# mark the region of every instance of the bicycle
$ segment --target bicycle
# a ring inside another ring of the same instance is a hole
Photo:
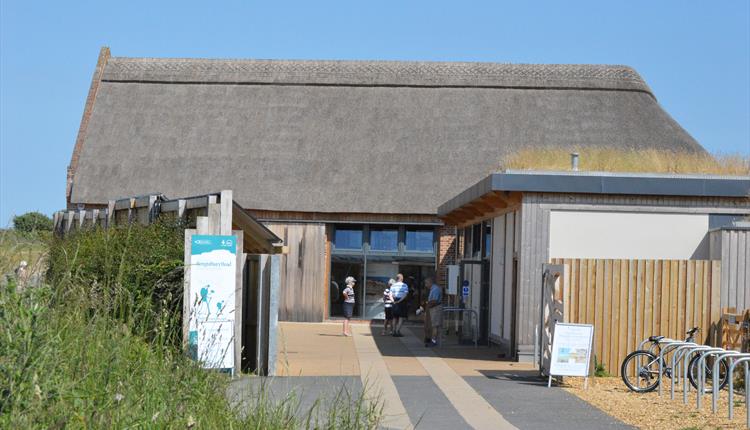
[[[659,381],[659,357],[661,349],[661,342],[666,338],[662,336],[649,336],[648,341],[648,348],[634,351],[627,355],[621,364],[621,377],[626,386],[632,391],[642,393],[650,392],[657,388]],[[702,355],[696,354],[688,364],[688,378],[692,386],[697,389],[698,374],[697,369],[697,363]],[[705,360],[704,369],[707,384],[704,388],[704,393],[712,392],[713,359],[709,357]],[[719,389],[723,388],[728,382],[727,376],[728,370],[725,362],[721,360],[719,376]],[[667,364],[667,359],[661,362],[662,374],[668,378],[672,378],[672,369]],[[694,327],[687,332],[686,342],[694,342],[695,334],[699,331],[699,327]]]

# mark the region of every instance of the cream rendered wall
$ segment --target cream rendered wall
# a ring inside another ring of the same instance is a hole
[[[709,242],[708,238],[709,214],[642,213],[624,212],[551,210],[550,215],[550,227],[549,258],[659,259],[709,259]]]

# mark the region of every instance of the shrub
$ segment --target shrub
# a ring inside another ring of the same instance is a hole
[[[606,368],[602,362],[598,362],[597,359],[596,355],[594,355],[594,376],[597,377],[610,377],[611,375],[606,369]]]
[[[50,247],[47,280],[56,287],[57,300],[69,301],[78,300],[92,312],[103,313],[127,325],[137,334],[150,341],[159,336],[176,346],[181,344],[181,332],[184,244],[183,227],[179,221],[165,220],[146,226],[135,224],[111,227],[107,229],[95,228],[78,231],[63,238],[54,238]]]
[[[93,229],[73,233],[65,239],[55,239],[51,245],[47,278],[51,283],[21,290],[11,281],[0,288],[0,428],[251,428],[274,429],[307,428],[377,428],[381,413],[380,402],[364,396],[339,396],[323,408],[320,400],[310,411],[300,411],[294,392],[277,402],[260,389],[242,396],[251,404],[227,401],[229,379],[227,375],[205,370],[182,353],[179,340],[181,306],[183,229],[178,223],[165,221],[146,227],[134,225],[107,230]],[[3,243],[9,251],[18,248],[11,243]]]
[[[13,217],[13,221],[14,229],[20,232],[27,233],[42,231],[51,231],[53,228],[53,222],[51,218],[39,212],[29,212],[25,214]]]

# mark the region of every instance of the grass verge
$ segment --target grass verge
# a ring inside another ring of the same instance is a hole
[[[17,238],[4,237],[0,273],[11,273],[18,260],[25,257],[18,250],[34,249],[49,264],[48,283],[18,289],[18,281],[10,275],[0,290],[0,428],[208,428],[243,428],[266,429],[322,428],[372,429],[377,427],[380,414],[377,401],[368,403],[363,395],[343,394],[329,403],[321,399],[310,411],[301,411],[294,392],[277,399],[267,395],[262,388],[247,395],[243,402],[228,401],[227,393],[231,381],[227,375],[202,369],[179,350],[181,295],[175,293],[181,286],[181,229],[179,225],[159,224],[147,227],[132,226],[107,230],[90,230],[77,233],[64,240],[52,240],[49,253],[46,241],[37,240],[30,249]]]

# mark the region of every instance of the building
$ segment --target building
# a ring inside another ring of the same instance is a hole
[[[340,313],[340,285],[347,274],[359,279],[357,318],[380,316],[383,282],[402,271],[413,286],[434,271],[444,284],[447,266],[456,260],[456,230],[438,218],[438,206],[499,168],[500,159],[520,149],[551,146],[651,148],[678,151],[704,151],[699,144],[664,111],[643,79],[630,67],[599,65],[530,65],[426,62],[167,59],[111,57],[108,48],[101,49],[68,171],[67,198],[69,208],[97,208],[118,197],[158,193],[171,197],[207,194],[232,188],[235,201],[284,240],[289,249],[282,262],[282,295],[278,317],[283,320],[320,321]]]
[[[540,357],[542,292],[544,265],[555,259],[682,260],[722,260],[721,303],[712,307],[717,310],[727,306],[748,306],[750,295],[750,276],[746,273],[750,263],[750,241],[746,240],[747,227],[732,226],[750,214],[750,176],[738,177],[580,172],[507,171],[490,175],[440,206],[438,213],[447,225],[456,225],[460,239],[459,250],[463,279],[469,282],[470,293],[465,302],[478,313],[481,337],[500,344],[521,361],[532,361]]]

